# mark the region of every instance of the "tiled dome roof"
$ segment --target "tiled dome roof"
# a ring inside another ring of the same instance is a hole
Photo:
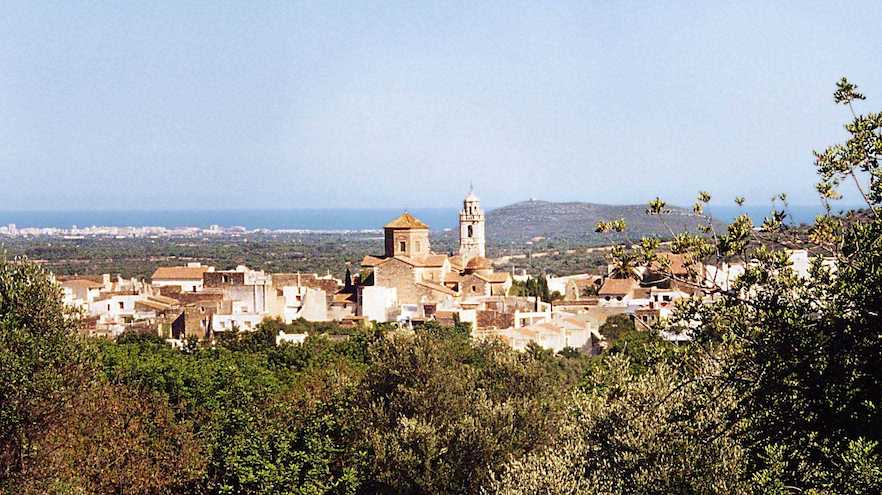
[[[385,228],[394,228],[405,229],[409,228],[416,229],[428,229],[428,225],[427,225],[412,215],[408,212],[405,213],[385,225]]]
[[[483,257],[478,256],[469,260],[466,265],[466,269],[475,270],[483,269],[487,269],[492,267],[491,263],[488,259]]]

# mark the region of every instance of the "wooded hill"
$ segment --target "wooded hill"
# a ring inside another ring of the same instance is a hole
[[[624,219],[628,225],[628,235],[635,240],[648,235],[670,237],[669,226],[675,233],[687,229],[693,232],[702,220],[694,216],[690,210],[678,207],[670,207],[671,213],[661,218],[646,214],[646,205],[610,205],[580,202],[553,202],[534,200],[528,200],[491,210],[487,214],[486,220],[487,238],[497,242],[521,242],[539,236],[551,239],[575,241],[602,244],[607,242],[607,238],[600,234],[594,232],[596,223],[602,220]],[[718,223],[718,228],[724,228],[724,224]]]

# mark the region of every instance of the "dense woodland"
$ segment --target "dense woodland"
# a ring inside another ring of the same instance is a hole
[[[772,212],[758,231],[745,214],[723,230],[708,222],[706,235],[677,234],[670,249],[686,256],[718,263],[734,258],[753,260],[734,288],[712,288],[720,300],[711,306],[689,299],[658,330],[691,332],[692,342],[676,348],[649,331],[636,331],[627,320],[612,319],[601,330],[611,343],[600,356],[589,357],[568,349],[555,356],[536,347],[520,354],[498,344],[471,341],[464,328],[430,325],[408,332],[378,326],[368,330],[342,330],[330,325],[292,324],[313,334],[303,344],[275,347],[271,338],[282,324],[268,320],[257,332],[231,335],[212,347],[175,350],[155,338],[127,334],[114,342],[84,340],[75,336],[76,318],[60,302],[58,290],[39,266],[20,260],[0,262],[0,489],[7,493],[122,493],[259,494],[376,493],[551,494],[756,493],[873,494],[882,492],[882,221],[879,217],[882,203],[882,114],[854,115],[846,142],[817,153],[818,190],[825,202],[835,200],[840,182],[855,180],[868,203],[863,220],[845,222],[833,215],[820,216],[807,235],[816,248],[837,262],[835,270],[815,258],[808,278],[797,277],[779,246],[789,242],[785,208]],[[614,251],[611,259],[624,277],[635,263],[658,262],[658,240],[649,239]],[[850,107],[863,97],[844,79],[838,83],[834,100]],[[666,206],[661,199],[651,202],[648,213],[664,217]],[[598,224],[598,231],[622,231],[626,226],[616,221]],[[693,211],[700,217],[710,195],[701,193]]]

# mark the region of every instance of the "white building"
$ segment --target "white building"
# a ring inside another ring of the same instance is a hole
[[[99,298],[104,284],[86,279],[74,279],[61,282],[61,286],[63,295],[63,302],[68,306],[83,310],[88,312],[91,308],[91,304]]]
[[[368,321],[385,322],[389,321],[392,312],[397,306],[397,289],[393,287],[369,286],[361,288],[361,302],[362,314]]]
[[[310,321],[328,321],[327,298],[325,291],[320,289],[302,286],[286,286],[282,288],[283,298],[285,302],[282,312],[282,318],[286,323],[290,323],[301,318]]]
[[[593,341],[599,342],[603,339],[598,332],[598,323],[593,317],[586,315],[576,315],[557,311],[552,317],[527,326],[502,329],[481,330],[475,333],[478,339],[499,339],[514,349],[520,351],[525,351],[531,342],[543,348],[558,352],[565,348],[581,349],[586,352],[591,349]]]
[[[259,324],[264,320],[265,315],[252,313],[235,313],[231,314],[216,314],[212,315],[211,329],[215,332],[231,331],[235,328],[241,331],[254,331]]]

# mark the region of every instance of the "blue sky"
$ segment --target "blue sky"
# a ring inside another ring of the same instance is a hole
[[[487,206],[498,206],[529,198],[617,203],[643,202],[658,194],[674,203],[688,204],[700,188],[724,202],[741,193],[754,203],[764,203],[776,192],[788,192],[794,204],[815,204],[812,152],[842,138],[846,112],[832,103],[833,83],[843,74],[859,84],[869,99],[863,110],[882,108],[882,66],[880,62],[882,2],[720,2],[470,2],[364,2],[5,2],[0,28],[0,209],[411,207],[456,206],[472,182]]]

